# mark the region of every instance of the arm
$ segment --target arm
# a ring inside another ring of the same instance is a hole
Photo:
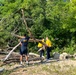
[[[22,43],[20,42],[21,47],[22,45]]]
[[[33,41],[38,42],[39,42],[43,44],[45,46],[47,45],[43,42],[41,41],[43,40],[37,39],[32,39],[34,38],[31,39],[30,37],[29,42],[35,42]],[[12,33],[13,36],[20,38],[25,38],[22,36],[20,36]]]

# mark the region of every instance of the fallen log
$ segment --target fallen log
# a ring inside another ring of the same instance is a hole
[[[42,42],[42,40],[34,38],[35,39],[31,38],[33,39],[29,39],[29,42],[39,42],[43,44],[45,46],[47,46],[45,42]],[[22,38],[24,37],[22,36],[20,36],[16,34],[12,33],[11,32],[12,36],[14,36],[21,39]]]
[[[8,63],[6,64],[13,62],[20,62],[20,54],[15,52],[12,52],[11,56],[5,61],[3,62],[6,63]],[[43,59],[45,59],[45,57],[42,57],[41,59],[40,55],[33,53],[29,53],[28,61],[39,61]],[[23,56],[23,61],[27,61],[25,59],[25,56]]]
[[[3,62],[8,64],[9,63],[16,62],[20,62],[20,61],[19,57],[15,57],[13,58],[7,59],[7,60]],[[29,58],[28,60],[29,62],[34,61],[39,61],[43,59],[44,61],[44,58],[36,57],[32,58]],[[23,59],[23,62],[25,62],[25,59]]]
[[[20,44],[19,42],[9,53],[3,60],[4,61],[6,61],[11,54]]]
[[[9,53],[7,52],[2,52],[1,50],[0,54],[7,55]]]
[[[34,38],[34,37],[31,32],[27,24],[26,19],[24,15],[24,11],[25,10],[21,9],[22,15],[23,20],[26,27],[26,29],[28,32],[30,36],[30,37]]]
[[[40,40],[35,38],[31,32],[27,24],[26,19],[24,15],[24,11],[25,10],[21,9],[22,15],[23,20],[26,27],[26,31],[27,30],[29,34],[32,39],[30,39],[34,41],[32,42],[39,42],[46,46],[47,46],[45,43]],[[30,41],[30,40],[29,39],[29,41]]]

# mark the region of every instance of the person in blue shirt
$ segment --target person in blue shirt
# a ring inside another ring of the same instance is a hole
[[[22,35],[20,42],[21,46],[20,51],[20,64],[22,64],[23,55],[25,55],[26,64],[28,64],[28,51],[27,47],[28,45],[29,37],[25,36],[27,35],[25,33],[23,37]]]

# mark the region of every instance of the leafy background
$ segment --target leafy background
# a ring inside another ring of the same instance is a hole
[[[75,52],[76,50],[76,0],[0,0],[0,48],[6,48],[8,44],[10,46],[15,46],[19,41],[17,40],[19,39],[11,35],[12,32],[14,32],[19,35],[23,35],[25,33],[29,34],[28,33],[25,26],[22,18],[21,10],[23,7],[25,14],[26,20],[29,28],[31,31],[31,32],[34,36],[34,37],[39,39],[41,38],[45,38],[47,35],[52,42],[53,46],[53,51],[62,52],[64,51],[69,53],[71,54]],[[34,43],[29,43],[29,51],[36,52],[37,50],[37,43],[32,42]]]

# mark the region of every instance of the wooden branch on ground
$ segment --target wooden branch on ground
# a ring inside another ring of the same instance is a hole
[[[9,58],[10,59],[8,59],[3,63],[9,63],[16,62],[20,62],[20,54],[15,52],[13,52]],[[42,58],[40,56],[40,55],[33,53],[29,53],[29,57],[28,61],[40,61],[42,59],[45,59],[44,55]],[[25,61],[25,55],[23,55],[23,61]]]
[[[6,61],[8,58],[12,53],[20,44],[19,42],[9,53],[3,60],[4,61]]]

